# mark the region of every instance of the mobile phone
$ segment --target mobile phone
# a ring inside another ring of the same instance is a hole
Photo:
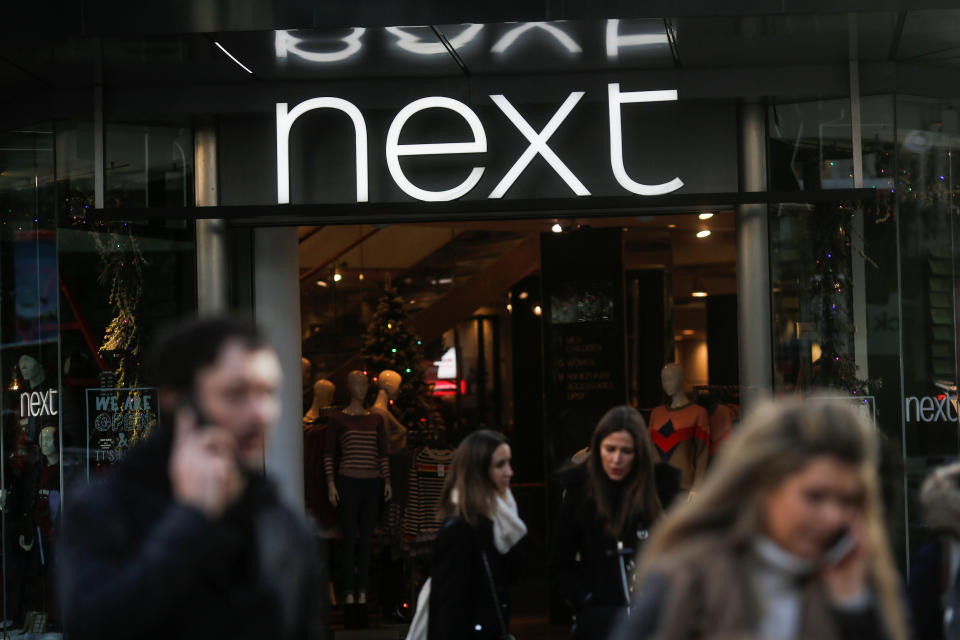
[[[181,406],[190,410],[194,414],[196,428],[201,429],[211,424],[201,409],[194,393],[191,391],[183,394],[180,404]]]
[[[825,564],[834,566],[840,564],[853,550],[855,546],[855,540],[849,529],[843,529],[831,543],[824,554],[823,560]]]

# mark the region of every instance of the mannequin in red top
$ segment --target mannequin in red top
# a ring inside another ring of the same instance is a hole
[[[662,387],[670,401],[654,409],[651,415],[649,428],[651,438],[662,461],[681,470],[681,488],[693,494],[702,478],[708,462],[710,440],[708,415],[704,408],[690,401],[684,390],[684,373],[680,364],[670,363],[665,366],[661,373]]]

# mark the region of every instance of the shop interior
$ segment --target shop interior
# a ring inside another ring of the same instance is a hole
[[[371,600],[382,622],[401,621],[427,571],[445,465],[458,441],[475,429],[489,428],[506,432],[514,449],[514,493],[531,531],[524,578],[533,588],[518,588],[517,619],[562,621],[563,615],[549,599],[544,565],[549,546],[553,472],[588,443],[595,418],[563,433],[553,422],[551,339],[545,329],[568,309],[556,303],[542,248],[561,235],[576,244],[578,237],[614,232],[614,245],[622,243],[621,271],[606,282],[591,274],[578,281],[588,291],[575,300],[572,322],[586,323],[611,313],[623,317],[615,330],[622,338],[623,380],[606,409],[628,401],[649,420],[653,409],[667,401],[660,374],[665,364],[680,363],[689,399],[713,414],[720,404],[738,411],[739,389],[735,220],[733,210],[719,210],[619,217],[310,226],[299,227],[306,497],[321,536],[330,538],[331,603],[342,602],[338,517],[327,498],[323,464],[310,439],[320,442],[329,416],[352,402],[348,373],[362,370],[370,381],[364,404],[404,430],[390,437],[393,499],[381,509],[373,553]],[[588,243],[559,262],[589,265],[601,259]],[[603,300],[616,297],[622,285],[622,305]],[[400,389],[392,376],[381,371],[396,368]],[[426,396],[426,404],[410,399],[417,394]]]

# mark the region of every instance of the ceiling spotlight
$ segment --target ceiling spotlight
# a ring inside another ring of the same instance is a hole
[[[316,283],[318,286],[323,287],[328,287],[328,283],[324,280],[317,280]]]
[[[519,299],[523,300],[528,298],[529,294],[528,292],[524,291],[523,291],[518,295]]]
[[[533,309],[533,313],[537,316],[541,316],[542,314],[542,308],[540,305],[536,305]]]
[[[551,228],[552,232],[557,233],[561,233],[564,231],[563,230],[562,226],[558,223],[554,223]]]
[[[509,304],[506,305],[506,309],[508,313],[512,313],[513,309],[512,304],[507,303]]]
[[[695,334],[695,330],[691,329],[685,329],[681,331],[682,335],[687,336],[693,335]]]
[[[342,280],[343,276],[342,275],[339,271],[336,271],[333,275],[333,280],[334,282],[338,282]]]
[[[705,238],[711,235],[711,231],[709,229],[705,229],[700,231],[696,234],[697,238]]]
[[[358,279],[361,281],[363,281],[365,278],[364,274],[362,272],[358,275]]]
[[[702,220],[707,220],[713,217],[715,213],[711,212],[706,212],[699,214],[699,219]]]
[[[708,292],[701,290],[697,290],[699,291],[693,291],[691,295],[696,298],[703,298],[708,297]]]
[[[667,227],[669,229],[673,229],[677,227],[677,225],[675,224],[668,224]]]

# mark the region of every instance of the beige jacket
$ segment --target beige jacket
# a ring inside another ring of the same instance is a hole
[[[751,560],[747,544],[735,544],[712,534],[687,543],[654,562],[641,583],[631,616],[614,635],[614,639],[701,640],[753,640],[758,619],[757,604],[761,595],[753,592],[748,575]],[[804,600],[800,637],[805,640],[847,640],[852,634],[841,632],[837,616],[818,581],[812,580],[804,588]],[[872,609],[868,614],[866,628],[874,630],[880,628]]]

